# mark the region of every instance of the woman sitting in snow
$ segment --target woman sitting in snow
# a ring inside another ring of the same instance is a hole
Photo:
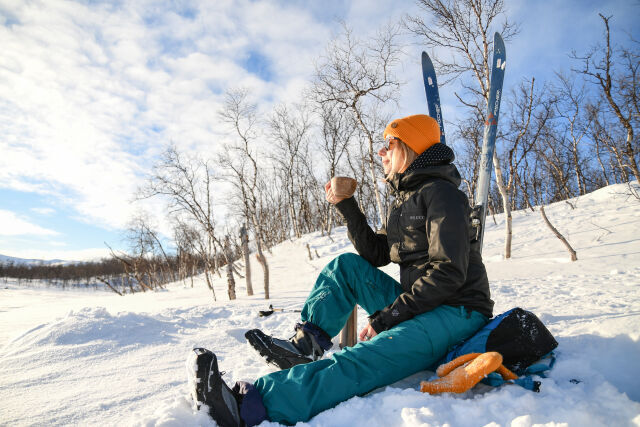
[[[387,143],[379,151],[387,181],[395,197],[385,229],[374,233],[353,197],[338,197],[329,183],[325,186],[327,202],[334,204],[346,220],[349,236],[359,255],[348,253],[336,257],[321,272],[302,310],[300,323],[295,326],[296,335],[289,340],[276,339],[256,329],[245,333],[249,343],[268,361],[283,370],[260,377],[252,384],[239,381],[231,390],[221,378],[215,355],[206,349],[193,349],[194,400],[208,406],[210,415],[222,426],[254,425],[266,420],[290,424],[308,420],[315,415],[352,397],[392,383],[425,369],[433,369],[437,363],[453,346],[469,337],[488,322],[493,308],[486,271],[470,225],[470,209],[467,197],[458,188],[461,178],[453,163],[454,155],[450,148],[440,143],[440,130],[436,121],[427,115],[414,115],[392,121],[383,132]],[[359,333],[360,343],[333,354],[331,358],[322,358],[323,353],[331,347],[331,339],[343,328],[356,303],[369,313],[369,324]],[[400,264],[400,283],[377,268],[390,262]]]

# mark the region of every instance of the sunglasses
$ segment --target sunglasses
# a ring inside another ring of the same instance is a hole
[[[386,138],[383,147],[386,151],[389,151],[393,149],[392,142],[395,143],[399,141],[400,141],[400,139],[396,137],[390,136]]]

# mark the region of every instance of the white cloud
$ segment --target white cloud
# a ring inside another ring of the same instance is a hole
[[[0,235],[7,236],[33,235],[40,236],[52,236],[59,235],[59,233],[53,230],[48,229],[32,223],[27,219],[21,218],[13,212],[0,209]]]
[[[43,207],[39,207],[41,208],[33,208],[30,210],[40,215],[47,216],[51,215],[56,212],[55,211],[53,208]]]
[[[0,118],[6,125],[0,131],[0,182],[3,187],[54,195],[70,204],[88,221],[111,227],[122,227],[133,210],[130,200],[156,155],[171,141],[179,145],[197,147],[214,145],[221,133],[216,124],[222,93],[230,86],[250,86],[258,98],[276,100],[282,94],[290,98],[291,87],[300,87],[299,80],[312,71],[311,60],[323,44],[329,31],[306,11],[270,2],[204,2],[193,6],[198,9],[194,19],[161,9],[167,5],[160,2],[126,2],[119,7],[106,3],[89,5],[71,1],[35,2],[11,4],[10,10],[16,21],[0,28],[3,52],[0,62]],[[242,66],[250,50],[260,51],[271,67],[274,82],[265,82]]]

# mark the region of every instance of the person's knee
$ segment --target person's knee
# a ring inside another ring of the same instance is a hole
[[[363,262],[366,263],[366,260],[359,255],[354,253],[344,253],[334,258],[332,262],[342,267],[349,267],[361,265]]]
[[[336,284],[340,286],[348,286],[347,282],[350,282],[349,278],[351,278],[355,272],[362,270],[363,262],[366,263],[366,260],[358,255],[353,253],[343,253],[330,261],[325,267],[322,274],[329,277],[333,278]]]

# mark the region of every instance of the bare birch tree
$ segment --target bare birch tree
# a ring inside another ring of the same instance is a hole
[[[240,88],[227,91],[223,108],[219,113],[220,118],[226,123],[230,125],[237,139],[237,143],[228,145],[220,158],[221,164],[226,171],[226,180],[232,184],[243,205],[243,216],[253,227],[257,250],[257,258],[263,269],[265,299],[269,299],[269,269],[267,259],[263,252],[263,240],[264,236],[262,222],[260,215],[261,205],[260,188],[262,184],[261,171],[258,165],[258,151],[253,145],[258,136],[256,128],[257,121],[256,106],[248,100],[248,89]]]
[[[199,238],[199,234],[197,228],[190,225],[178,216],[173,219],[173,236],[174,242],[177,248],[179,262],[180,266],[180,275],[183,282],[188,276],[190,279],[192,289],[194,285],[193,279],[197,272],[198,264],[197,248],[196,243]]]
[[[640,182],[640,170],[638,166],[640,151],[640,143],[635,135],[635,131],[640,117],[640,97],[638,73],[640,69],[640,56],[637,49],[621,49],[618,59],[621,64],[622,71],[616,71],[615,48],[611,43],[610,27],[609,22],[611,18],[600,14],[605,27],[605,45],[592,48],[587,54],[581,57],[574,52],[573,58],[582,62],[582,68],[574,70],[586,77],[597,86],[602,96],[618,122],[624,128],[625,134],[624,142],[620,144],[620,151],[624,158],[623,166]]]
[[[343,109],[337,108],[336,104],[320,103],[319,108],[319,114],[321,135],[319,149],[320,147],[320,153],[324,158],[327,164],[327,169],[325,177],[326,181],[339,174],[341,161],[347,150],[355,132],[355,127],[353,122]],[[333,224],[335,209],[333,205],[324,202],[325,208],[323,219],[323,232],[326,231],[330,236]]]
[[[535,79],[531,78],[530,82],[522,82],[512,96],[506,129],[503,137],[505,144],[504,163],[507,167],[507,181],[502,185],[509,203],[504,204],[505,219],[507,223],[506,229],[507,231],[504,249],[504,258],[511,259],[512,225],[513,194],[519,180],[521,167],[525,159],[534,149],[541,139],[547,136],[548,123],[554,117],[552,108],[554,100],[543,95],[549,91],[545,88],[540,91],[535,91]]]
[[[216,264],[215,231],[213,191],[213,173],[209,161],[194,159],[179,153],[175,146],[170,146],[165,152],[159,162],[155,165],[146,185],[139,190],[139,198],[164,197],[168,202],[170,214],[186,215],[198,225],[200,238],[200,251],[205,263],[205,269],[204,274],[207,285],[212,292],[215,301],[215,293],[210,275],[217,270]]]
[[[542,168],[538,168],[536,164],[534,166],[529,172],[531,181],[533,182],[533,192],[540,211],[541,216],[545,224],[550,230],[563,244],[570,255],[571,261],[577,261],[577,254],[568,240],[551,222],[544,208],[546,203],[547,195],[553,193],[544,188],[550,181],[543,178],[539,175],[545,170]],[[536,163],[541,160],[538,158]]]
[[[278,169],[278,173],[286,196],[285,203],[288,208],[293,233],[297,239],[302,236],[298,214],[302,213],[304,204],[301,181],[304,177],[300,175],[305,170],[303,157],[306,153],[307,137],[311,123],[310,114],[305,105],[295,105],[288,107],[284,104],[275,106],[269,120],[270,138],[272,142],[272,148],[270,156]]]
[[[557,101],[555,107],[557,115],[561,122],[560,125],[563,131],[565,143],[563,144],[571,154],[574,172],[575,184],[579,195],[584,195],[589,191],[588,176],[586,172],[587,165],[583,155],[586,145],[589,131],[593,118],[587,111],[587,92],[583,85],[578,84],[575,80],[565,74],[557,73],[557,85],[555,89],[557,96]]]
[[[347,26],[343,25],[342,34],[330,42],[319,64],[317,64],[313,87],[314,99],[323,104],[331,104],[350,112],[363,135],[366,142],[370,175],[375,198],[377,215],[381,224],[386,223],[377,181],[375,143],[381,139],[382,129],[374,116],[381,103],[395,100],[400,83],[394,75],[393,70],[399,60],[401,52],[398,42],[399,26],[389,25],[378,31],[376,35],[367,41],[359,40]]]

